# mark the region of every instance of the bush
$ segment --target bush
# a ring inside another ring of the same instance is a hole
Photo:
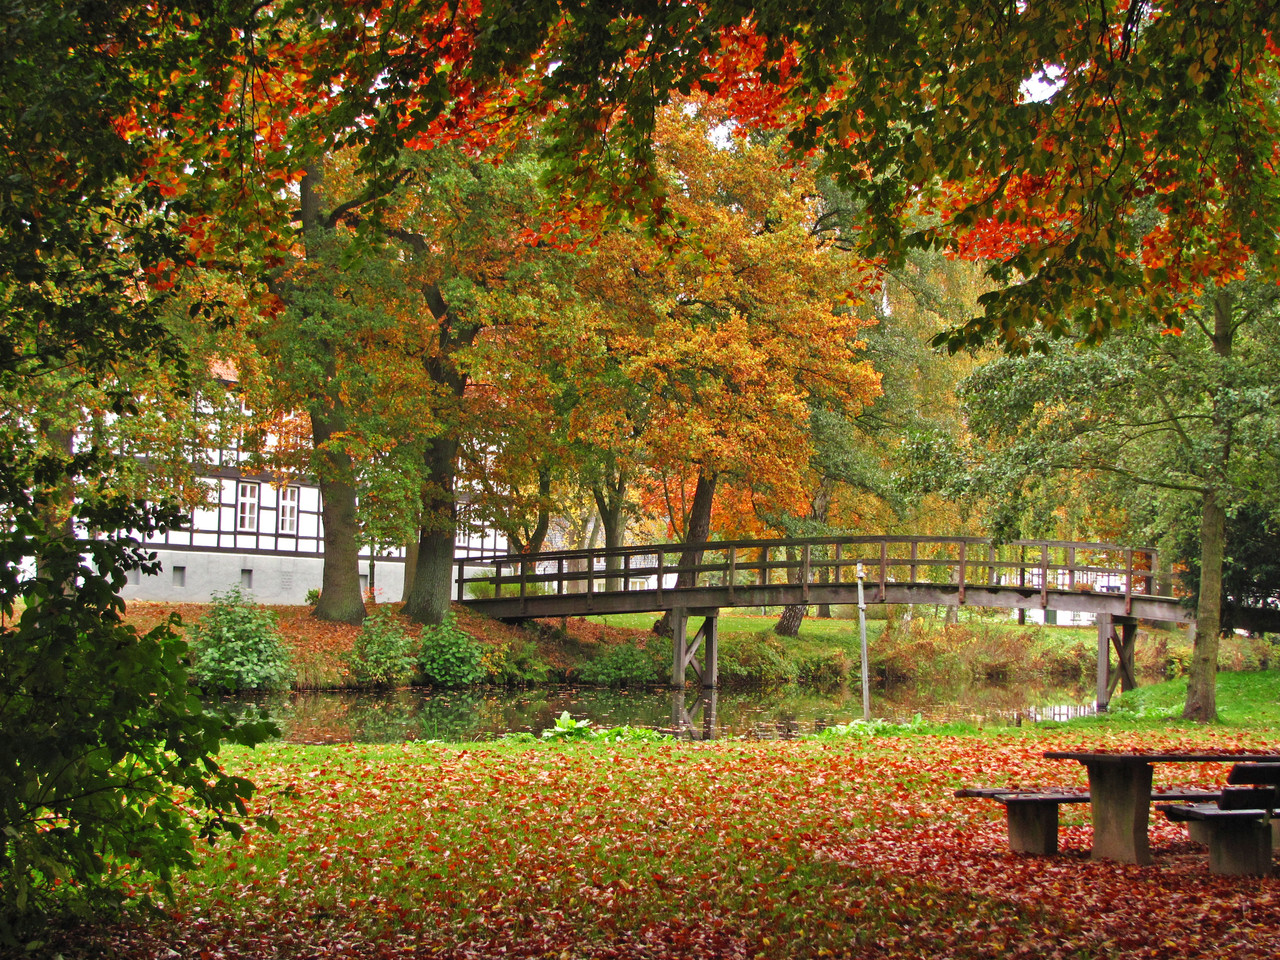
[[[640,686],[659,682],[661,675],[650,654],[630,644],[622,644],[611,648],[603,655],[580,666],[576,672],[576,678],[585,684],[615,688],[630,686]]]
[[[418,660],[421,677],[432,686],[451,688],[468,686],[479,682],[485,675],[482,659],[483,652],[476,641],[457,626],[454,616],[450,612],[442,624],[423,627],[421,635],[421,644]]]
[[[123,605],[115,594],[129,569],[155,570],[142,551],[110,536],[95,540],[36,540],[45,531],[20,484],[8,509],[21,518],[0,531],[0,731],[0,954],[24,955],[23,946],[63,915],[82,916],[121,904],[129,889],[154,882],[163,893],[175,871],[194,865],[194,837],[212,839],[222,829],[237,833],[253,784],[221,772],[216,756],[224,740],[248,745],[260,741],[273,729],[255,718],[242,725],[207,711],[189,694],[186,644],[174,631],[175,618],[142,635],[122,620]],[[122,512],[102,529],[144,528],[146,519]],[[23,558],[39,555],[39,574],[29,573]]]
[[[232,692],[279,689],[288,685],[293,676],[289,655],[277,629],[274,616],[268,611],[248,601],[236,586],[223,595],[214,595],[211,610],[191,631],[194,649],[193,679],[206,691]]]
[[[416,640],[408,634],[389,606],[380,605],[367,617],[346,660],[348,670],[357,683],[373,686],[393,686],[411,679],[416,667]]]
[[[540,655],[536,644],[529,641],[491,646],[483,651],[481,665],[486,680],[491,683],[510,686],[548,682],[552,668]]]
[[[542,740],[553,741],[594,740],[597,735],[590,721],[586,720],[574,720],[567,711],[563,711],[561,715],[556,721],[554,726],[543,730],[541,736]]]
[[[770,630],[753,635],[724,635],[720,636],[719,659],[719,672],[722,679],[731,682],[760,684],[793,682],[798,678],[799,666],[790,659],[781,640]]]

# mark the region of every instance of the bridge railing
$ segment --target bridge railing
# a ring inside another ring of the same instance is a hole
[[[855,584],[860,563],[867,584],[949,585],[956,587],[962,604],[969,589],[988,586],[1017,587],[1031,591],[1070,590],[1120,593],[1128,597],[1156,594],[1157,551],[1111,544],[1032,540],[997,543],[989,539],[959,537],[870,536],[771,540],[714,541],[706,544],[692,563],[683,562],[685,547],[680,544],[635,545],[621,548],[560,551],[458,563],[455,595],[460,599],[494,599],[547,595],[681,591],[709,587],[723,587],[732,598],[736,590],[788,584],[801,586],[806,599],[809,585]]]

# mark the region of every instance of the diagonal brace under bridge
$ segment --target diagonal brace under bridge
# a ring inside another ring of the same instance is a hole
[[[718,629],[719,609],[693,611],[683,608],[674,608],[671,614],[671,623],[673,631],[673,657],[671,683],[673,687],[681,688],[685,685],[687,669],[692,667],[702,688],[715,688],[718,682]],[[688,638],[688,623],[691,615],[703,617],[703,623],[693,638]],[[700,649],[703,653],[703,659],[699,660],[698,655]]]

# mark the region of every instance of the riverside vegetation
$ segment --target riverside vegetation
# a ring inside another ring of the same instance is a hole
[[[399,616],[396,605],[378,604],[362,627],[316,621],[305,607],[262,608],[233,591],[209,605],[180,606],[194,650],[197,678],[209,688],[226,691],[275,689],[287,684],[299,689],[369,688],[418,683],[449,689],[477,684],[512,685],[565,682],[604,687],[635,687],[665,683],[670,671],[671,640],[652,634],[653,614],[543,621],[514,626],[488,620],[457,607],[441,626],[423,627]],[[900,608],[883,608],[867,626],[873,681],[879,684],[1009,683],[1046,682],[1069,684],[1092,678],[1096,664],[1096,630],[1092,627],[1021,626],[1007,619],[969,613],[957,624],[922,615],[906,621]],[[774,617],[731,614],[721,616],[719,670],[725,686],[845,682],[857,677],[860,655],[857,620],[806,618],[798,637],[782,638],[773,633]],[[1182,676],[1192,648],[1183,631],[1140,630],[1135,654],[1139,671],[1147,679]],[[1265,638],[1224,637],[1219,660],[1224,671],[1268,668],[1274,644]],[[171,607],[135,602],[129,616],[142,627],[166,617]]]
[[[831,957],[1270,958],[1280,943],[1280,878],[1216,878],[1183,826],[1152,818],[1153,867],[1090,861],[1088,809],[1063,808],[1060,855],[1034,859],[1010,854],[998,805],[954,799],[957,786],[1082,784],[1080,765],[1043,759],[1046,749],[1275,750],[1280,723],[1280,671],[1225,675],[1219,693],[1224,722],[1207,728],[1174,719],[1182,697],[1176,680],[1124,694],[1110,716],[1005,731],[859,724],[801,741],[682,743],[584,735],[582,722],[565,718],[545,737],[460,745],[423,743],[322,747],[281,744],[226,752],[225,765],[259,784],[253,812],[272,814],[280,830],[251,829],[242,840],[206,848],[158,915],[64,931],[46,945],[69,959],[110,954],[124,960],[178,957],[393,957],[752,958]],[[1212,787],[1226,776],[1221,764],[1178,764],[1155,768],[1160,785]]]

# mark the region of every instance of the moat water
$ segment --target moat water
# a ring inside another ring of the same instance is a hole
[[[298,692],[259,699],[280,727],[283,739],[297,743],[381,743],[426,740],[453,742],[490,739],[516,732],[540,734],[564,712],[604,729],[627,724],[668,731],[692,738],[789,738],[863,718],[862,693],[858,686],[820,688],[795,684],[759,689],[729,689],[701,695],[691,687],[682,692],[665,689],[612,690],[569,686],[445,691],[412,688],[382,692]],[[968,721],[990,725],[1009,725],[1072,717],[1093,712],[1091,688],[1034,688],[992,685],[933,691],[906,687],[872,692],[871,717],[896,722],[909,722],[917,715],[930,722]]]

